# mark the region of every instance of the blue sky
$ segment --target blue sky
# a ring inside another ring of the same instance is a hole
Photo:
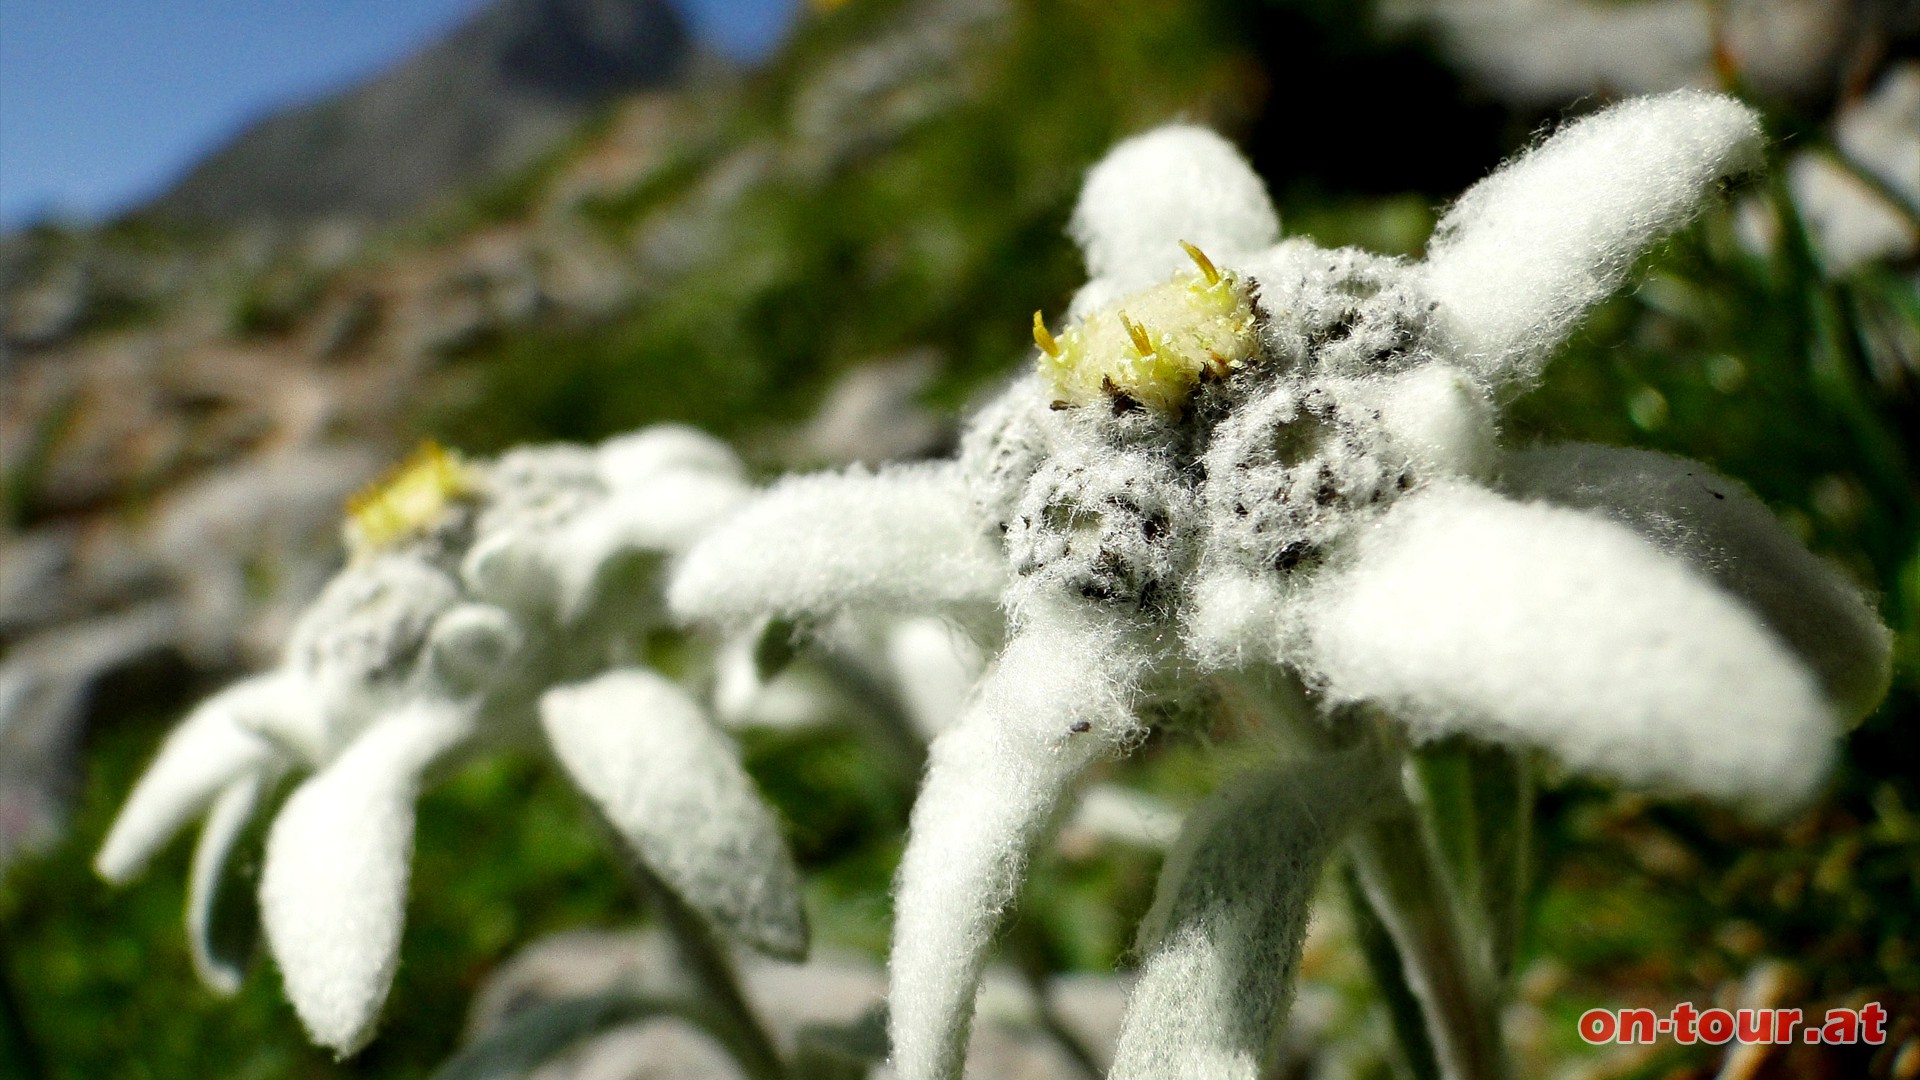
[[[110,214],[157,192],[203,154],[264,113],[352,84],[420,48],[484,5],[488,0],[0,0],[0,229],[13,228],[46,215],[84,219]],[[674,0],[698,35],[718,50],[748,60],[776,45],[795,9],[795,0]]]

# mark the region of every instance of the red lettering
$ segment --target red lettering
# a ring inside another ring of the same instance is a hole
[[[1696,1031],[1695,1026],[1698,1014],[1690,1003],[1680,1003],[1673,1008],[1674,1035],[1676,1042],[1683,1044],[1693,1044],[1696,1040]]]
[[[1617,1020],[1613,1013],[1607,1010],[1595,1008],[1587,1011],[1580,1016],[1578,1023],[1579,1034],[1585,1041],[1591,1044],[1607,1043],[1612,1041],[1617,1033],[1618,1027]]]
[[[1821,1030],[1821,1041],[1830,1044],[1858,1042],[1859,1034],[1859,1018],[1852,1010],[1843,1008],[1834,1008],[1829,1010]]]
[[[1623,1010],[1618,1014],[1619,1032],[1619,1041],[1626,1043],[1654,1043],[1657,1030],[1657,1018],[1652,1009],[1636,1009]]]
[[[1701,1040],[1711,1045],[1718,1045],[1726,1043],[1732,1038],[1735,1028],[1734,1018],[1728,1010],[1720,1008],[1713,1008],[1702,1012],[1699,1017],[1699,1032]]]
[[[1859,1011],[1863,1029],[1862,1040],[1871,1045],[1883,1045],[1886,1037],[1885,1026],[1886,1012],[1880,1003],[1873,1002],[1866,1005]]]

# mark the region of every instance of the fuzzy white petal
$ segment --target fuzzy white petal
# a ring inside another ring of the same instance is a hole
[[[191,865],[185,916],[191,957],[196,974],[207,987],[223,998],[237,993],[245,976],[244,957],[227,956],[217,938],[222,913],[218,908],[235,900],[224,892],[241,884],[238,875],[229,873],[241,842],[279,774],[275,772],[242,776],[228,785],[213,803],[195,849]]]
[[[461,580],[471,595],[522,617],[535,620],[551,618],[557,610],[559,585],[544,542],[528,530],[502,529],[478,540],[464,555],[460,569]]]
[[[1756,113],[1730,97],[1691,90],[1627,101],[1574,124],[1470,189],[1441,220],[1430,248],[1427,280],[1442,320],[1468,362],[1487,382],[1531,377],[1587,309],[1619,288],[1634,260],[1654,242],[1688,222],[1698,212],[1715,182],[1758,165],[1762,136]]]
[[[1369,382],[1356,397],[1376,410],[1388,444],[1414,476],[1429,478],[1445,476],[1475,478],[1490,475],[1498,459],[1494,435],[1493,409],[1482,391],[1461,371],[1445,364],[1427,364],[1407,372]]]
[[[611,439],[599,445],[594,452],[598,472],[610,487],[617,491],[641,488],[672,474],[689,472],[705,474],[712,478],[739,480],[744,472],[735,453],[723,442],[694,428],[669,424],[655,426]]]
[[[140,874],[155,853],[237,776],[266,767],[282,754],[273,744],[250,729],[249,718],[291,705],[292,681],[278,673],[250,678],[219,692],[202,703],[169,735],[155,759],[133,789],[95,859],[95,870],[108,882],[123,883]]]
[[[411,702],[378,719],[331,764],[302,784],[287,800],[268,837],[260,894],[264,930],[283,977],[286,993],[313,1039],[345,1056],[359,1049],[370,1037],[397,965],[414,831],[416,799],[422,771],[472,732],[471,710],[447,701]]]
[[[1743,603],[1677,558],[1661,553],[1624,526],[1585,512],[1511,501],[1479,488],[1442,486],[1407,497],[1362,539],[1353,567],[1325,582],[1308,610],[1314,664],[1334,699],[1364,699],[1386,707],[1422,737],[1463,731],[1489,740],[1549,748],[1574,768],[1780,809],[1801,801],[1815,789],[1833,755],[1835,723],[1813,674]]]
[[[806,952],[807,933],[797,874],[772,813],[741,766],[732,743],[710,725],[698,705],[674,683],[647,671],[625,668],[585,682],[551,690],[541,699],[541,720],[558,759],[657,875],[698,911],[734,936],[774,955],[796,959]]]
[[[572,619],[583,613],[594,600],[609,568],[633,556],[648,552],[663,555],[684,551],[714,522],[748,498],[751,489],[734,478],[698,472],[680,472],[663,476],[621,494],[566,525],[544,543],[543,552],[558,590],[558,608],[562,619]]]
[[[507,612],[490,604],[464,603],[452,607],[437,619],[429,635],[426,651],[428,669],[439,682],[458,691],[474,691],[493,685],[510,674],[513,663],[526,645],[527,636],[523,627]]]
[[[1123,292],[1158,283],[1175,271],[1192,266],[1178,242],[1190,242],[1217,259],[1229,260],[1275,243],[1280,224],[1263,182],[1233,145],[1210,129],[1172,124],[1122,142],[1089,172],[1068,230],[1084,252],[1090,278],[1102,281],[1111,290]]]
[[[1142,922],[1141,943],[1149,952],[1131,996],[1115,1054],[1111,1080],[1258,1080],[1271,1056],[1291,1005],[1311,904],[1325,862],[1353,815],[1390,775],[1374,755],[1358,751],[1247,771],[1228,780],[1191,815],[1165,865],[1153,908]]]
[[[1191,654],[1206,669],[1238,668],[1261,663],[1269,663],[1291,654],[1301,631],[1295,603],[1281,584],[1270,575],[1256,574],[1225,559],[1196,576],[1186,608],[1183,631]]]
[[[911,611],[993,601],[1005,577],[1003,558],[972,518],[966,486],[952,465],[890,467],[873,474],[861,470],[792,478],[777,485],[714,527],[685,557],[668,591],[672,608],[684,617],[742,621],[771,613],[786,616],[829,613],[851,608],[884,611]]]
[[[1506,458],[1502,487],[1516,495],[1599,512],[1634,530],[1662,550],[1687,560],[1747,604],[1815,669],[1838,711],[1847,720],[1865,715],[1883,698],[1891,680],[1892,636],[1862,592],[1798,542],[1745,486],[1696,462],[1656,452],[1583,444],[1569,444],[1513,453]]]
[[[1108,628],[1049,618],[1020,632],[1009,645],[958,723],[934,741],[925,783],[912,814],[908,843],[898,876],[889,1001],[895,1069],[901,1080],[952,1080],[961,1069],[975,994],[993,930],[1015,895],[1028,854],[1045,831],[1066,789],[1089,763],[1135,735],[1134,700],[1145,662]]]

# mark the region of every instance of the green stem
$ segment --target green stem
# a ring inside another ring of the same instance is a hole
[[[1386,811],[1363,823],[1349,842],[1349,855],[1362,892],[1399,953],[1406,983],[1422,1011],[1439,1075],[1447,1080],[1506,1080],[1511,1074],[1501,1037],[1499,982],[1483,949],[1477,947],[1435,843],[1416,808],[1402,796],[1394,796]]]
[[[925,768],[927,753],[926,743],[916,731],[899,693],[860,664],[828,648],[815,651],[814,659],[829,676],[851,694],[861,706],[856,721],[875,742],[892,768],[912,785],[917,785]]]
[[[775,1042],[744,995],[731,956],[704,919],[640,860],[630,855],[609,826],[605,826],[621,863],[627,870],[637,892],[660,920],[676,950],[681,969],[693,980],[701,997],[715,1010],[715,1022],[704,1025],[730,1049],[751,1080],[787,1080],[788,1073]]]
[[[1440,1074],[1428,1028],[1418,999],[1407,983],[1406,970],[1399,951],[1387,929],[1372,906],[1350,860],[1342,869],[1341,880],[1348,907],[1354,921],[1356,939],[1386,1007],[1388,1019],[1407,1074],[1414,1080],[1440,1080]]]
[[[1845,327],[1845,317],[1821,269],[1805,224],[1780,168],[1775,167],[1768,182],[1782,232],[1781,250],[1792,295],[1804,298],[1799,315],[1815,391],[1847,421],[1874,481],[1891,497],[1901,519],[1906,517],[1914,500],[1904,443],[1873,406]]]

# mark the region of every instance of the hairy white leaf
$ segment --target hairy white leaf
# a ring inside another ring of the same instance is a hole
[[[710,724],[699,706],[674,683],[643,669],[620,669],[585,682],[549,690],[541,700],[541,720],[558,759],[652,871],[692,907],[735,938],[778,957],[800,958],[807,949],[807,930],[798,877],[774,816],[745,772],[730,741]]]
[[[286,802],[269,833],[260,894],[264,930],[283,977],[286,993],[314,1040],[345,1056],[358,1050],[370,1038],[397,964],[414,832],[415,806],[422,771],[472,732],[470,709],[445,701],[416,701],[383,715],[330,765],[304,782]]]
[[[223,998],[237,993],[245,976],[246,947],[233,940],[236,935],[249,944],[257,932],[258,911],[247,868],[237,864],[246,857],[239,851],[280,772],[275,770],[242,776],[229,784],[212,804],[192,858],[185,915],[190,952],[195,971],[203,984]],[[235,920],[250,925],[233,926]]]
[[[1468,190],[1441,221],[1429,249],[1428,283],[1443,322],[1469,365],[1488,383],[1532,377],[1587,309],[1619,288],[1632,264],[1650,245],[1695,217],[1716,182],[1758,166],[1762,139],[1757,114],[1731,97],[1694,90],[1629,100],[1573,124]]]
[[[993,602],[1005,580],[1004,560],[971,514],[966,488],[953,465],[891,467],[872,474],[863,470],[791,478],[778,484],[719,523],[687,553],[669,588],[672,609],[686,617],[744,621],[768,614],[788,616],[831,613],[846,609],[917,611]]]
[[[1843,719],[1861,718],[1882,700],[1891,681],[1892,637],[1863,592],[1800,544],[1742,483],[1716,473],[1702,463],[1656,452],[1585,444],[1567,444],[1513,453],[1505,459],[1502,487],[1515,495],[1598,512],[1634,530],[1663,551],[1686,560],[1743,601],[1814,669]]]
[[[282,756],[280,750],[250,728],[249,719],[295,705],[291,697],[298,694],[297,681],[275,673],[241,681],[202,702],[168,737],[124,804],[95,860],[96,871],[109,882],[121,884],[140,874],[154,854],[190,820],[204,811],[217,794],[237,777],[263,768]]]
[[[1015,895],[1030,852],[1044,834],[1067,788],[1089,763],[1136,735],[1136,698],[1148,661],[1113,628],[1052,611],[1016,634],[958,722],[933,743],[926,779],[912,815],[909,838],[898,875],[889,1003],[895,1069],[901,1080],[953,1080],[963,1062],[975,993],[993,931]]]
[[[598,473],[615,492],[643,488],[669,475],[685,473],[701,474],[715,481],[742,481],[744,471],[738,458],[726,443],[697,429],[681,425],[661,424],[602,442],[594,451]]]
[[[1392,776],[1379,754],[1357,750],[1250,769],[1226,779],[1190,817],[1164,867],[1154,904],[1141,926],[1141,944],[1147,955],[1131,997],[1116,1051],[1111,1080],[1258,1080],[1270,1062],[1290,1008],[1313,896],[1324,865],[1352,818]]]
[[[1263,182],[1232,144],[1210,129],[1172,124],[1129,139],[1115,147],[1089,172],[1068,229],[1085,254],[1089,275],[1116,295],[1159,283],[1177,270],[1191,266],[1179,242],[1189,242],[1215,257],[1227,261],[1275,243],[1279,234],[1279,221]]]
[[[1812,795],[1834,753],[1835,723],[1812,671],[1744,603],[1680,560],[1654,548],[1631,530],[1592,513],[1511,501],[1476,487],[1441,485],[1403,500],[1361,540],[1350,568],[1328,580],[1309,602],[1311,648],[1332,699],[1375,701],[1424,738],[1459,732],[1494,741],[1547,748],[1575,768],[1780,810]]]

